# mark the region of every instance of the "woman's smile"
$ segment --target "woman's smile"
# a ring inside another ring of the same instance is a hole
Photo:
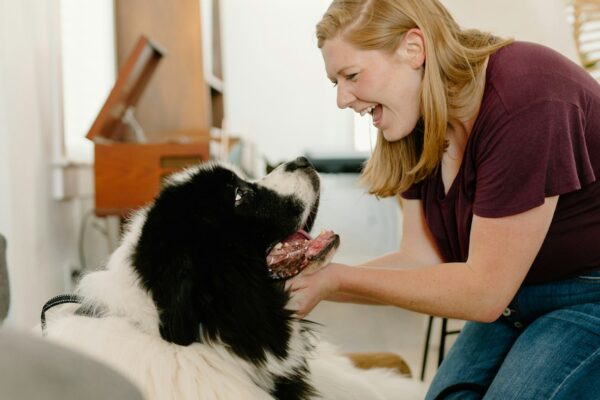
[[[372,115],[372,122],[375,127],[384,131],[384,138],[389,141],[396,141],[406,136],[412,132],[420,116],[419,105],[421,82],[421,65],[414,66],[406,51],[406,44],[403,40],[395,51],[371,50],[361,50],[340,37],[336,37],[325,42],[322,48],[322,52],[328,77],[336,87],[338,108],[351,108],[362,116],[368,113]]]

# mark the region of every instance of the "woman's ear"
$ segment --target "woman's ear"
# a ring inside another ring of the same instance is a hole
[[[420,69],[425,62],[426,55],[425,50],[425,43],[423,34],[420,29],[414,28],[407,31],[401,41],[396,50],[396,52],[402,59],[407,61],[412,68],[416,69]]]

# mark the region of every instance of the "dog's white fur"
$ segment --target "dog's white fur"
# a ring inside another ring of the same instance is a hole
[[[268,354],[266,365],[258,366],[239,358],[221,343],[207,342],[181,346],[163,340],[159,332],[159,317],[157,308],[131,264],[131,256],[145,220],[147,210],[143,209],[134,215],[118,249],[112,254],[105,270],[90,273],[81,280],[77,293],[85,298],[85,307],[92,308],[102,305],[104,316],[98,318],[76,315],[66,306],[48,313],[47,338],[81,351],[113,367],[136,383],[148,399],[157,400],[178,399],[184,400],[225,399],[273,399],[269,393],[273,383],[267,371],[283,377],[301,364],[303,359],[308,359],[310,373],[308,381],[317,389],[324,399],[356,400],[381,399],[413,399],[424,398],[421,385],[387,370],[359,370],[345,357],[338,355],[332,346],[319,340],[317,334],[302,332],[302,321],[294,321],[288,358],[282,360]],[[258,182],[281,193],[295,193],[308,203],[315,200],[310,183],[281,170]],[[172,177],[171,184],[183,183],[192,172],[188,171]],[[312,341],[316,348],[311,354],[306,354],[305,340]]]

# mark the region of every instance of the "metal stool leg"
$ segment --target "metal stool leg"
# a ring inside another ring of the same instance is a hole
[[[445,348],[447,332],[447,325],[448,321],[447,318],[442,318],[442,322],[440,338],[439,350],[438,357],[438,367],[440,366],[443,360],[445,353]]]
[[[433,322],[433,316],[429,316],[427,331],[425,339],[425,343],[424,348],[422,366],[420,378],[422,382],[424,379],[427,362],[429,347],[431,333]]]
[[[442,318],[440,332],[440,338],[438,356],[438,367],[440,366],[445,356],[446,339],[448,335],[452,335],[460,333],[460,329],[458,330],[448,330],[448,318]],[[429,315],[429,318],[425,342],[421,372],[420,378],[422,382],[424,379],[428,356],[432,328],[434,317]]]

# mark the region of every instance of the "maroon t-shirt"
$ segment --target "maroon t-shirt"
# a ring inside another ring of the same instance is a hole
[[[465,262],[468,256],[470,231],[473,214],[483,217],[502,217],[517,214],[542,205],[545,197],[561,195],[546,238],[526,278],[526,283],[538,283],[562,279],[600,268],[600,141],[600,85],[583,69],[555,51],[537,44],[514,42],[491,55],[486,72],[486,84],[480,110],[468,140],[460,169],[446,195],[441,176],[441,170],[409,188],[402,196],[409,199],[421,199],[428,225],[445,262]]]

